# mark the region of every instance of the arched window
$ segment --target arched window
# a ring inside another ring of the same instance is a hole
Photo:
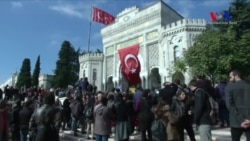
[[[174,49],[174,60],[175,62],[179,60],[180,58],[180,47],[179,46],[175,46]]]
[[[93,80],[96,81],[97,75],[97,69],[93,69]]]

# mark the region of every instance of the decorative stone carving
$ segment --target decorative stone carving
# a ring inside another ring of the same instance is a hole
[[[158,44],[156,43],[154,44],[152,44],[147,47],[148,49],[148,56],[149,68],[151,68],[153,66],[158,66],[159,60],[159,51]]]
[[[109,76],[113,74],[114,64],[113,65],[114,59],[114,57],[112,56],[108,56],[106,59],[106,76]]]

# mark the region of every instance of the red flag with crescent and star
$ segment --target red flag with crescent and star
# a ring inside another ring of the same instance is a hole
[[[141,67],[140,62],[137,56],[138,56],[139,48],[139,44],[138,44],[118,50],[120,58],[122,69],[124,75],[130,84],[136,85],[141,83],[140,75]]]
[[[93,8],[93,15],[92,20],[96,22],[102,23],[106,25],[113,23],[115,21],[115,17],[108,13],[98,8],[94,7]]]

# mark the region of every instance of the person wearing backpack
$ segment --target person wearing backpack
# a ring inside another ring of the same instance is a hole
[[[211,109],[209,102],[209,96],[206,92],[206,91],[200,88],[198,88],[198,85],[197,80],[191,80],[189,83],[189,87],[193,92],[195,96],[195,100],[194,111],[194,123],[197,129],[199,130],[200,138],[201,141],[212,141],[212,136],[211,132],[212,126],[212,121],[210,117],[210,113]]]

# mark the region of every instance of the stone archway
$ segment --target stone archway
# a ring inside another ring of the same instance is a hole
[[[161,77],[159,73],[159,69],[158,68],[155,68],[151,69],[151,71],[149,77],[149,86],[150,90],[151,88],[155,88],[160,89],[161,87]]]
[[[176,80],[180,80],[181,84],[185,84],[185,78],[182,72],[176,71],[178,72],[175,72],[172,76],[172,82],[175,82]]]
[[[113,77],[111,76],[109,77],[108,78],[108,79],[106,83],[106,89],[107,91],[111,91],[114,87]]]

